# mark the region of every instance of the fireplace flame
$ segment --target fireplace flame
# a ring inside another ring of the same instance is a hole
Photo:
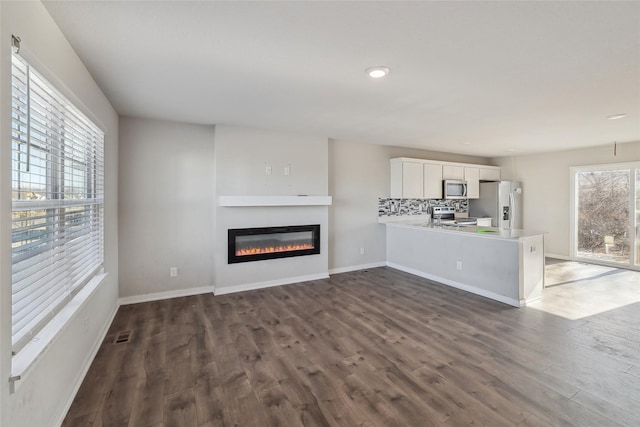
[[[236,250],[236,256],[241,256],[261,254],[293,251],[313,249],[314,248],[313,244],[306,244],[284,245],[279,246],[259,247],[252,247]]]

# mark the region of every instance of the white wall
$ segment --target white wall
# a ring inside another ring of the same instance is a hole
[[[279,132],[228,126],[217,125],[215,135],[216,175],[216,188],[219,195],[327,195],[328,179],[327,138],[286,132]],[[265,173],[265,164],[271,165],[272,170],[271,176]],[[283,169],[290,164],[290,175],[286,176]]]
[[[485,158],[342,141],[329,141],[322,137],[226,126],[206,127],[122,117],[120,130],[120,296],[127,301],[137,301],[156,293],[166,292],[165,296],[213,285],[219,292],[244,285],[283,279],[283,268],[287,276],[296,277],[355,269],[385,262],[385,227],[377,223],[377,198],[389,196],[390,158],[403,156],[449,161],[489,164]],[[272,260],[251,264],[226,264],[227,228],[275,226],[286,224],[305,224],[320,223],[323,230],[321,238],[322,256],[297,257],[292,271],[288,260]],[[242,208],[217,207],[213,193],[216,197],[224,195],[333,195],[333,207]],[[193,199],[180,199],[178,191],[191,188]],[[179,276],[173,279],[168,276],[170,265],[179,267]],[[271,165],[272,175],[266,175],[265,165]],[[291,174],[284,176],[284,167],[289,165]],[[360,255],[360,247],[365,247],[365,255]],[[204,240],[205,235],[215,236]]]
[[[202,126],[126,117],[120,119],[120,173],[119,213],[120,265],[120,297],[122,302],[127,303],[207,291],[214,286],[219,290],[255,283],[326,273],[328,269],[327,207],[245,208],[217,207],[216,195],[328,195],[327,138],[225,126]],[[322,224],[321,247],[326,248],[321,255],[297,258],[293,264],[286,259],[270,260],[252,264],[227,264],[227,228],[313,224]],[[169,267],[178,267],[178,277],[169,277]],[[265,174],[265,163],[272,167],[271,175]],[[284,176],[284,166],[289,166],[290,176]]]
[[[215,218],[215,280],[216,294],[268,282],[281,282],[296,278],[328,274],[328,257],[326,248],[328,243],[328,208],[324,206],[286,207],[216,207]],[[268,131],[227,126],[216,126],[215,134],[216,184],[216,196],[241,195],[328,195],[328,138],[290,133]],[[227,264],[227,229],[233,228],[260,227],[308,224],[321,224],[321,254],[303,257],[268,260],[247,264]],[[265,165],[271,165],[272,173],[268,176],[265,171]],[[284,175],[284,166],[290,166],[290,175]]]
[[[386,261],[386,241],[385,226],[377,223],[378,198],[390,196],[390,159],[397,157],[408,157],[446,161],[482,164],[492,164],[485,158],[396,147],[331,140],[329,144],[329,194],[333,196],[333,205],[330,211],[330,231],[329,242],[330,254],[329,267],[334,272],[346,271],[364,266],[380,264]],[[365,247],[365,254],[360,256],[360,250]]]
[[[634,143],[618,144],[616,156],[613,152],[613,144],[587,149],[561,151],[534,155],[499,158],[493,159],[494,164],[501,166],[504,179],[521,181],[523,190],[523,228],[547,232],[545,236],[545,254],[570,257],[570,166],[605,164],[640,161],[640,142]]]
[[[0,103],[3,107],[0,127],[0,268],[0,425],[10,427],[52,426],[60,422],[89,364],[117,307],[117,280],[118,274],[117,241],[117,207],[118,117],[111,106],[40,2],[3,2],[0,6]],[[18,385],[15,393],[9,394],[9,378],[11,371],[11,265],[11,238],[11,151],[10,116],[5,109],[11,102],[11,73],[10,42],[12,33],[21,37],[24,51],[30,57],[30,62],[68,97],[76,102],[105,132],[105,269],[109,276],[83,305]],[[90,327],[85,334],[85,319]]]
[[[120,179],[119,202],[119,235],[120,297],[126,302],[189,294],[211,288],[213,281],[213,254],[212,250],[214,191],[214,127],[123,117],[120,121],[120,134],[119,173]],[[170,266],[178,268],[178,277],[169,277]]]

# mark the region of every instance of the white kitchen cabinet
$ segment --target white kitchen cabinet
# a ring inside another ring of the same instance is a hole
[[[450,165],[444,164],[442,167],[442,171],[443,179],[464,180],[464,166]]]
[[[423,194],[425,199],[442,199],[443,193],[443,184],[442,186],[443,174],[442,165],[438,163],[425,163],[423,171],[424,182],[423,183]]]
[[[500,168],[493,166],[445,162],[432,160],[402,157],[390,159],[391,167],[391,198],[442,199],[443,195],[442,186],[442,181],[446,179],[467,181],[469,199],[479,199],[479,181],[500,181]]]
[[[401,159],[391,159],[391,198],[423,198],[423,163],[419,162],[405,161]]]
[[[402,198],[423,198],[423,166],[421,163],[407,162],[403,162],[403,177],[402,179],[403,185]]]
[[[467,183],[467,197],[470,199],[479,199],[479,167],[464,167],[464,179]]]
[[[501,177],[501,171],[499,167],[492,167],[490,168],[486,167],[479,167],[479,181],[499,181]]]

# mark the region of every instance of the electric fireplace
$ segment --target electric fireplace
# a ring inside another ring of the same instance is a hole
[[[232,229],[228,229],[228,264],[280,258],[320,254],[320,224],[314,225],[290,226]]]

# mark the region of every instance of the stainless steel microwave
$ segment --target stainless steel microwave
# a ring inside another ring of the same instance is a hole
[[[444,199],[467,199],[467,182],[460,180],[443,180],[443,193]]]

